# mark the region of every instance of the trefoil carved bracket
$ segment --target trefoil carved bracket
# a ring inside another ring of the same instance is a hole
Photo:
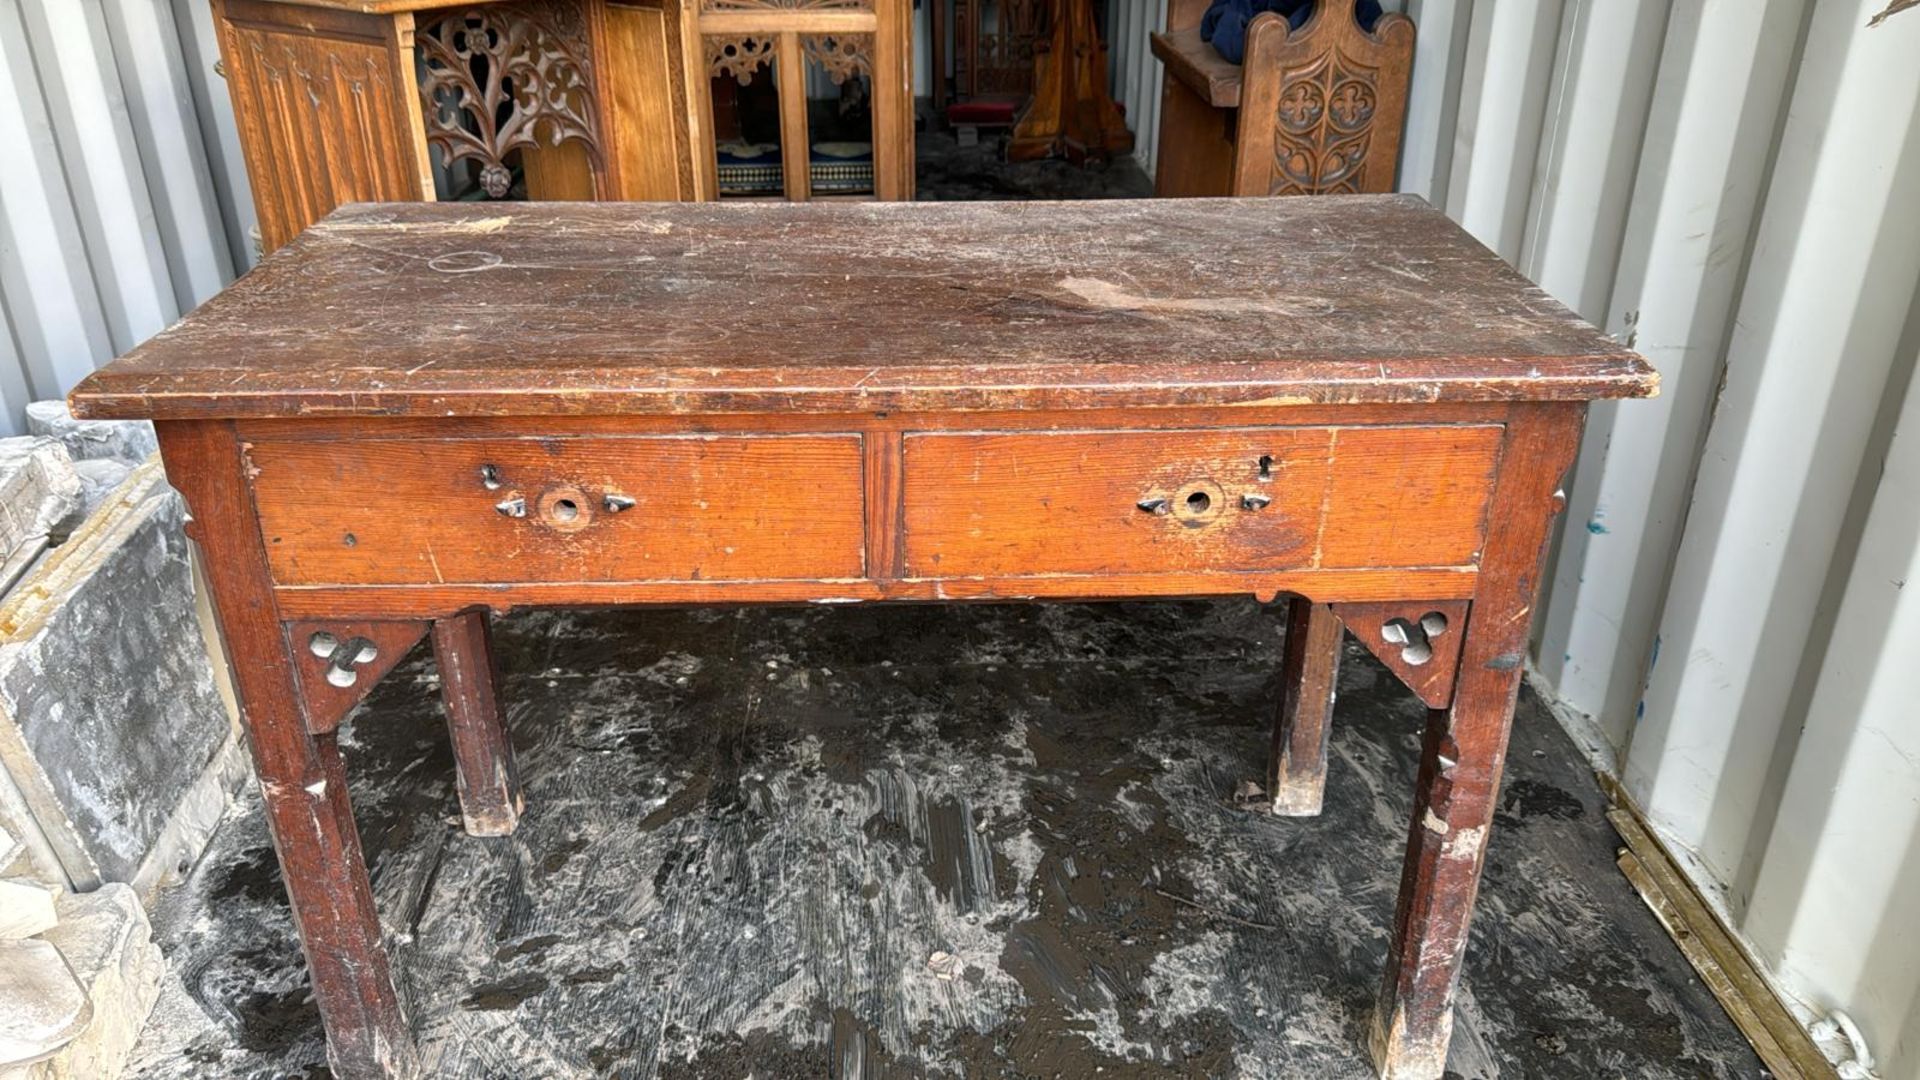
[[[309,732],[316,734],[333,733],[344,718],[426,633],[430,625],[426,620],[399,621],[305,621],[285,623],[291,657],[300,691],[300,702]]]
[[[1360,603],[1337,603],[1329,605],[1350,632],[1431,709],[1445,709],[1451,704],[1470,604],[1457,600],[1451,601]]]

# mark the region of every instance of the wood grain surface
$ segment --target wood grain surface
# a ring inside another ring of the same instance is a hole
[[[858,577],[863,571],[862,454],[858,436],[452,440],[416,443],[259,443],[247,448],[269,563],[280,584],[423,584],[828,578]],[[609,511],[608,498],[631,500],[632,506]]]
[[[694,204],[361,205],[341,208],[182,322],[85,380],[70,400],[87,417],[500,415],[1177,406],[1553,399],[1649,395],[1657,383],[1646,362],[1581,321],[1418,198],[1391,196],[1294,200],[709,206]]]
[[[413,74],[412,28],[405,16],[393,19],[354,14],[345,4],[318,8],[259,0],[212,0],[214,18],[259,223],[261,249],[270,253],[293,239],[304,227],[340,204],[364,200],[416,200],[431,197],[434,188]]]
[[[906,438],[903,547],[908,575],[919,577],[1076,573],[1109,575],[1180,571],[1470,565],[1479,547],[1486,496],[1502,428],[1464,426],[1365,430],[1302,427],[1242,431],[911,435]],[[1410,540],[1386,540],[1369,551],[1359,541],[1366,536],[1386,538],[1417,521]],[[1336,453],[1337,442],[1349,439],[1355,449]]]
[[[1153,55],[1165,64],[1167,74],[1181,83],[1215,109],[1230,109],[1239,107],[1242,81],[1242,66],[1228,61],[1203,37],[1198,27],[1184,27],[1153,34],[1150,39]]]

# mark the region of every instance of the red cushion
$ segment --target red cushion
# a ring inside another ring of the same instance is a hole
[[[1014,122],[1018,104],[1010,100],[994,100],[988,99],[953,103],[947,107],[946,116],[950,124],[1010,124]]]

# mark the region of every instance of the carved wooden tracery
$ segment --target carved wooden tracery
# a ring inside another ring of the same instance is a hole
[[[1379,68],[1359,64],[1335,48],[1307,65],[1288,71],[1281,87],[1275,128],[1274,171],[1269,195],[1358,193],[1371,142],[1373,121],[1377,109]]]
[[[742,87],[751,84],[755,70],[772,64],[776,47],[776,39],[772,34],[708,35],[704,38],[710,76],[731,75]]]
[[[873,35],[869,33],[809,34],[801,39],[806,56],[820,65],[835,85],[844,84],[849,78],[859,75],[871,76]]]
[[[599,160],[591,63],[584,19],[577,4],[529,2],[459,9],[423,28],[415,38],[422,67],[420,82],[429,144],[439,147],[448,163],[467,157],[480,162],[480,183],[490,197],[504,197],[512,181],[504,159],[514,149],[558,145],[570,139],[584,143],[590,155]]]

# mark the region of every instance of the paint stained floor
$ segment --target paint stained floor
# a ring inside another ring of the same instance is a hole
[[[1279,819],[1235,807],[1234,786],[1261,774],[1284,620],[1247,600],[1096,605],[900,606],[515,614],[497,624],[506,698],[529,806],[514,837],[476,840],[461,833],[430,658],[420,652],[379,686],[345,733],[352,790],[403,987],[436,1077],[1369,1077],[1362,1034],[1387,943],[1422,709],[1381,666],[1350,649],[1342,676],[1326,812],[1317,819]],[[1763,1068],[1618,872],[1601,794],[1571,745],[1531,695],[1524,697],[1461,996],[1451,1069],[1461,1077],[1756,1077]],[[187,885],[165,897],[155,919],[174,971],[138,1053],[135,1076],[324,1076],[323,1044],[256,797],[239,805]]]

